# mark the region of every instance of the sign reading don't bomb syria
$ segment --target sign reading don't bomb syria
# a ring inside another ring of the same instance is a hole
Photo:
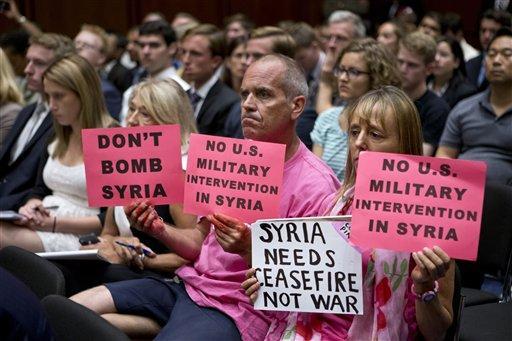
[[[181,148],[180,129],[178,125],[158,125],[143,127],[95,129],[83,129],[82,136],[89,205],[95,207],[106,206],[125,205],[139,199],[150,199],[153,204],[179,203],[183,201],[183,173],[181,165]]]

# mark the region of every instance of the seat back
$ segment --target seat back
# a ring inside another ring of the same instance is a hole
[[[477,262],[459,262],[461,269],[463,286],[476,287],[475,285],[468,285],[467,282],[471,282],[471,277],[480,276],[479,280],[481,284],[484,274],[489,274],[497,278],[504,283],[510,283],[510,279],[512,256],[512,186],[491,183],[487,183],[485,192]],[[508,292],[504,297],[509,296],[509,289],[505,285],[503,290]]]
[[[33,291],[40,300],[49,294],[65,295],[65,280],[62,272],[55,265],[31,252],[25,250],[15,246],[9,246],[0,250],[0,266],[12,273],[16,277]]]
[[[88,341],[92,340],[99,341],[128,341],[129,339],[125,334],[91,310],[65,297],[56,295],[51,295],[46,297],[41,301],[47,317],[54,332],[56,339],[60,341]]]

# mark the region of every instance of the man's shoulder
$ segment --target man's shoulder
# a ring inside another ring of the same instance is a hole
[[[479,108],[479,103],[486,99],[486,96],[488,96],[488,92],[487,90],[473,95],[462,100],[453,108],[452,112],[455,113],[465,113],[469,111],[473,112],[475,108]]]
[[[222,100],[226,102],[230,102],[237,101],[239,100],[239,96],[235,91],[225,84],[220,80],[217,80],[212,87],[208,93],[208,95],[212,95],[217,96]]]
[[[426,90],[428,91],[418,100],[419,111],[434,111],[438,112],[440,111],[448,113],[450,109],[449,105],[444,99],[440,97],[430,90]]]

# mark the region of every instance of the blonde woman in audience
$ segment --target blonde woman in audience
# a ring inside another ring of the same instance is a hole
[[[3,142],[15,120],[17,115],[23,107],[23,96],[16,83],[14,72],[10,63],[5,53],[1,47],[0,50],[0,151],[3,146]]]
[[[56,61],[45,72],[43,76],[44,89],[53,117],[55,135],[47,149],[48,155],[42,157],[41,165],[43,166],[38,183],[27,199],[26,203],[18,211],[25,217],[14,224],[2,222],[0,226],[0,246],[15,245],[34,252],[51,251],[79,250],[78,235],[91,232],[100,232],[101,224],[98,215],[100,209],[88,207],[81,135],[81,129],[98,128],[115,125],[107,112],[101,91],[99,78],[93,67],[83,57],[73,54]]]
[[[170,79],[159,80],[151,79],[138,84],[134,89],[129,101],[129,109],[127,119],[127,126],[131,127],[155,125],[180,124],[181,142],[182,168],[186,167],[190,135],[197,131],[189,99],[185,92],[178,83]],[[101,242],[90,247],[99,249],[101,254],[113,263],[120,263],[134,266],[139,269],[148,269],[160,272],[170,272],[185,263],[184,259],[172,253],[159,241],[135,228],[131,228],[122,206],[107,209],[104,228],[101,234]],[[178,226],[195,226],[196,216],[183,214],[181,203],[172,205],[156,205],[155,209],[165,222]],[[116,244],[116,240],[120,240],[135,246],[137,250],[130,249]],[[143,246],[153,251],[147,258],[142,251]]]

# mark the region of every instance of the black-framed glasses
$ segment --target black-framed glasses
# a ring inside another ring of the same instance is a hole
[[[349,79],[356,78],[360,75],[363,74],[369,75],[371,73],[364,71],[363,71],[353,68],[336,67],[333,71],[335,77],[340,77],[344,74],[346,74]]]

